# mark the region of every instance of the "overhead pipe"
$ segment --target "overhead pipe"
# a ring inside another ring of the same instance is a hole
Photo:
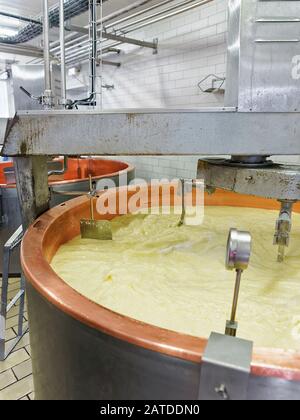
[[[106,22],[116,18],[132,11],[143,6],[148,3],[154,1],[152,0],[139,0],[114,12],[97,21],[97,25],[102,25]],[[161,5],[157,4],[159,5],[151,6],[154,7],[158,7]],[[169,2],[175,0],[164,0]],[[144,12],[145,8],[141,11]],[[165,1],[161,2],[164,3],[164,2]]]
[[[190,5],[183,8],[179,10],[171,12],[168,14],[157,18],[152,20],[151,22],[146,22],[139,25],[133,28],[131,31],[135,31],[143,28],[146,26],[157,23],[165,19],[173,17],[184,12],[192,10],[197,7],[204,5],[213,1],[214,0],[199,0],[201,1],[194,2]]]
[[[161,16],[147,22],[142,23],[136,27],[130,29],[122,32],[125,34],[135,31],[159,22],[168,18],[173,17],[182,13],[192,10],[197,7],[204,5],[213,1],[214,0],[200,0],[196,2],[195,1],[191,4],[184,7],[178,10],[172,11],[163,16]],[[115,43],[110,44],[104,49],[103,50],[103,54],[107,52],[108,52],[109,48],[118,46],[122,44],[121,42],[117,42]],[[82,57],[82,60],[86,60],[87,56],[86,55]],[[72,57],[77,55],[75,54],[76,55],[72,55]]]
[[[130,11],[140,7],[147,3],[154,1],[152,0],[139,0],[134,3],[112,13],[103,18],[104,19],[97,20],[97,25],[101,25],[106,22],[123,15],[126,13],[130,12]],[[72,34],[72,35],[69,36],[68,41],[70,42],[66,42],[66,46],[73,45],[71,44],[79,42],[82,40],[86,40],[86,43],[88,43],[87,37],[85,36],[77,37]],[[51,45],[51,52],[55,52],[59,49],[59,44],[55,40]],[[173,0],[165,0],[161,4],[157,4],[151,7],[151,11],[154,8],[161,7],[161,5],[167,3],[175,1]],[[145,11],[140,11],[138,13],[142,13]]]
[[[91,74],[90,77],[90,94],[93,102],[96,100],[96,68],[97,62],[96,64],[97,56],[97,5],[96,0],[90,0],[90,29],[89,27],[91,42],[91,46],[90,69]]]
[[[123,34],[131,33],[138,29],[140,29],[158,22],[171,17],[175,16],[184,12],[208,3],[214,0],[202,0],[192,4],[180,9],[174,11],[174,6],[170,7],[164,9],[164,13],[168,13],[166,15],[158,17],[155,19],[153,19],[153,14],[148,16],[146,22],[142,23],[137,27],[126,30],[123,27]],[[88,43],[88,38],[86,35],[74,38],[74,35],[70,35],[71,41],[70,40],[71,46],[67,41],[66,46],[67,60],[67,64],[69,64],[68,60],[79,56],[70,52],[77,49],[77,47],[72,45],[73,43],[80,42],[82,50],[79,51],[81,52]],[[108,53],[111,47],[117,47],[121,45],[121,42],[115,42],[113,43],[109,43],[103,50],[103,54]],[[165,1],[150,7],[153,8],[160,7],[165,4],[175,0],[167,0]],[[135,14],[141,14],[150,9],[150,8],[139,11]],[[131,20],[133,15],[130,15],[122,19]],[[87,54],[79,58],[87,59]],[[132,21],[127,25],[132,27]],[[185,2],[184,3],[180,3],[180,7],[182,7]],[[113,22],[113,26],[115,26],[117,22]],[[55,51],[54,49],[51,49],[51,53]],[[107,24],[106,28],[109,26]]]
[[[169,3],[174,2],[174,0],[166,0],[145,9],[141,10],[118,21],[115,21],[110,24],[105,26],[105,30],[109,28],[116,25],[117,23],[122,22],[126,20],[130,20],[134,17],[139,15],[150,11],[156,8],[161,7]],[[68,53],[72,50],[76,50],[77,47],[72,45],[80,42],[82,48],[87,45],[89,41],[87,35],[83,35],[85,36],[80,36],[76,38],[72,38],[70,42],[66,44],[66,49]],[[174,10],[174,6],[166,8],[159,12],[159,14],[168,12]],[[119,13],[120,15],[124,14],[124,11],[128,11],[128,6],[120,10]],[[104,18],[103,21],[104,22],[108,20],[108,18],[111,19],[113,15],[116,16],[116,14],[112,14]],[[186,4],[186,1],[175,6],[176,8],[182,6]],[[53,54],[59,48],[50,49]],[[125,34],[133,31],[130,30],[122,32]],[[123,43],[119,42],[112,45],[116,46]],[[150,19],[154,16],[150,15],[145,18]],[[98,25],[101,24],[101,20],[97,20]],[[196,0],[189,0],[188,3],[189,3]],[[84,28],[81,28],[81,30],[84,34]],[[139,6],[135,5],[135,6],[136,9]],[[124,26],[124,30],[128,25]],[[128,26],[132,24],[129,22]],[[73,27],[71,25],[70,29]],[[130,5],[133,7],[134,5]]]
[[[49,0],[43,0],[43,31],[44,65],[44,75],[45,89],[43,97],[43,103],[46,108],[52,108],[52,99],[51,76],[51,68],[50,51],[49,30],[50,32],[49,11]]]
[[[3,43],[0,43],[0,52],[5,53],[16,55],[20,55],[29,57],[42,58],[43,58],[43,54],[44,54],[42,49],[25,45],[11,45]]]
[[[180,7],[184,6],[193,2],[194,4],[195,0],[188,0],[184,2],[176,4],[176,5],[169,7],[163,10],[158,11],[153,14],[148,16],[144,16],[138,20],[134,22],[130,23],[126,23],[125,25],[118,27],[118,30],[128,29],[131,26],[162,15],[167,12],[171,10],[174,10]],[[109,23],[106,27],[106,29],[112,28],[115,26],[117,26],[127,20],[124,18],[120,20],[115,22]],[[165,4],[170,3],[170,0],[167,0],[159,4],[159,8]],[[130,17],[132,18],[142,14],[141,12],[137,12],[134,16]],[[150,10],[154,8],[152,7],[147,10],[143,11],[146,13]]]
[[[102,34],[103,38],[116,41],[123,43],[131,44],[140,46],[150,48],[157,50],[157,43],[153,42],[142,41],[135,39],[126,37],[122,35],[118,35],[104,31]],[[79,27],[71,25],[70,27],[71,29],[80,33],[86,33],[89,31],[83,27]],[[96,31],[99,32],[100,30]]]
[[[67,99],[66,90],[67,90],[66,83],[66,66],[65,45],[65,31],[64,24],[65,20],[64,5],[64,0],[60,0],[59,4],[60,10],[60,51],[61,79],[61,105],[65,106],[66,104]]]

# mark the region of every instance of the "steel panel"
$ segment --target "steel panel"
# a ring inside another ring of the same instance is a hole
[[[224,155],[287,155],[300,155],[300,119],[298,113],[242,113],[234,112],[230,108],[221,110],[164,110],[108,112],[104,113],[96,112],[61,112],[57,111],[49,113],[42,112],[19,114],[8,133],[5,143],[3,153],[9,156],[26,155],[152,155]]]
[[[238,105],[239,111],[272,112],[286,112],[299,111],[299,88],[300,68],[298,72],[298,76],[294,78],[293,71],[300,62],[300,1],[288,1],[230,0],[229,5],[229,30],[227,89],[226,105]]]

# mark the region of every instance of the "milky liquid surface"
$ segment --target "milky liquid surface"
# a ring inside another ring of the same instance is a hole
[[[293,229],[285,263],[277,263],[277,250],[273,243],[275,224],[279,212],[258,209],[211,206],[205,208],[204,223],[200,226],[175,227],[179,219],[179,215],[132,215],[120,217],[112,221],[114,241],[100,241],[77,238],[60,247],[52,262],[52,267],[67,284],[91,300],[114,311],[153,325],[195,336],[208,337],[212,331],[224,333],[225,323],[230,316],[235,277],[235,273],[226,271],[224,264],[228,232],[231,227],[250,231],[253,237],[253,247],[250,265],[243,275],[237,316],[239,323],[238,336],[255,342],[256,346],[300,350],[300,215],[293,214]]]

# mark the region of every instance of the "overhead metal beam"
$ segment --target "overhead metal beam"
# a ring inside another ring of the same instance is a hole
[[[8,156],[29,155],[141,155],[243,155],[300,155],[300,122],[299,113],[244,113],[236,112],[235,108],[209,108],[196,110],[135,110],[102,112],[90,111],[60,111],[20,113],[7,131],[3,154]]]
[[[31,47],[23,45],[12,45],[8,44],[0,43],[0,52],[9,54],[26,56],[30,57],[43,58],[43,50],[39,48]]]
[[[130,44],[148,48],[152,49],[156,51],[157,51],[158,43],[157,41],[151,42],[143,41],[131,38],[106,32],[102,33],[103,38],[107,39],[112,40],[126,44]],[[68,25],[67,28],[68,30],[87,35],[89,34],[89,29],[86,28],[73,25]]]

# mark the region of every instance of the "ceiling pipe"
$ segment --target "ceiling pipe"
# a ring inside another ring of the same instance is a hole
[[[115,25],[120,22],[124,22],[126,20],[130,20],[139,15],[145,13],[149,12],[149,11],[167,4],[175,1],[173,0],[166,0],[157,4],[145,9],[141,10],[118,21],[113,22],[110,24],[105,26],[105,30]],[[71,46],[77,43],[77,41],[81,43],[80,48],[82,48],[87,45],[89,41],[87,35],[84,36],[80,36],[76,38],[73,38],[71,42],[66,44],[66,48],[68,55],[71,50],[76,50],[78,46]],[[158,12],[159,15],[173,11],[175,7],[176,8],[181,7],[187,4],[187,2],[185,1],[174,6],[170,6]],[[157,14],[152,14],[146,17],[147,20],[157,16]],[[53,54],[57,51],[59,54],[58,48],[50,49]],[[131,22],[122,28],[125,29],[133,24]],[[120,45],[123,43],[119,42],[112,45],[116,46]],[[124,29],[123,34],[131,32],[131,30],[125,31]],[[189,3],[196,0],[188,0]],[[125,13],[120,11],[121,15]],[[100,19],[97,24],[101,23]],[[129,8],[126,7],[125,10]],[[84,28],[81,29],[84,31]]]
[[[59,30],[60,32],[60,38],[61,68],[61,106],[65,106],[67,102],[67,96],[66,75],[66,66],[65,45],[65,30],[64,23],[65,21],[64,0],[59,0],[60,22]]]
[[[43,96],[43,104],[44,108],[49,109],[53,106],[53,99],[51,81],[51,66],[50,47],[49,32],[50,28],[49,13],[49,0],[43,0],[43,36],[44,58],[44,76],[45,88]]]
[[[146,4],[147,3],[154,1],[152,0],[139,0],[132,4],[114,12],[109,15],[105,17],[101,20],[97,20],[97,25],[100,25],[106,22],[123,15],[129,12]],[[66,46],[72,45],[73,43],[80,42],[80,40],[86,40],[86,36],[77,37],[76,34],[74,39],[74,34],[69,35],[70,42],[66,42]],[[56,41],[51,44],[51,52],[55,53],[59,48],[59,43]],[[175,0],[166,0],[161,3],[170,2],[172,2]],[[155,7],[159,7],[162,5],[160,4],[151,7],[152,10]],[[143,12],[145,11],[140,11],[139,13]],[[89,26],[85,26],[86,29]]]
[[[148,22],[143,23],[138,26],[131,29],[123,32],[125,34],[129,33],[150,25],[161,21],[168,18],[173,17],[177,15],[193,9],[200,6],[204,5],[213,1],[214,0],[200,0],[198,1],[194,1],[193,3],[182,8],[181,9],[172,11],[163,16],[158,17]],[[109,48],[117,46],[123,44],[119,42],[108,45],[104,50],[103,48],[103,53],[107,52]],[[82,55],[81,59],[85,61],[87,60],[87,56]],[[76,53],[75,55],[72,55],[72,57],[76,57]]]
[[[43,56],[43,50],[39,48],[27,46],[25,45],[9,45],[4,43],[0,43],[0,52],[14,55],[27,56],[27,57],[42,58]]]
[[[147,16],[144,16],[140,19],[131,23],[126,23],[125,25],[118,27],[118,30],[126,29],[133,25],[137,23],[140,23],[145,21],[162,15],[167,12],[171,10],[174,10],[178,8],[186,5],[190,3],[195,2],[195,0],[189,0],[182,2],[169,7],[159,11]],[[126,18],[124,18],[118,21],[114,22],[113,22],[105,26],[106,29],[112,28],[115,26],[119,25],[125,21],[126,21]],[[170,0],[167,0],[160,3],[158,7],[161,7],[166,4],[170,3],[170,1]],[[142,14],[141,12],[136,12],[135,16],[131,16],[130,19],[131,19],[138,16]],[[144,13],[146,13],[154,9],[154,7],[150,8],[147,9],[149,10],[145,10]],[[171,0],[173,3],[174,1],[175,0]]]

